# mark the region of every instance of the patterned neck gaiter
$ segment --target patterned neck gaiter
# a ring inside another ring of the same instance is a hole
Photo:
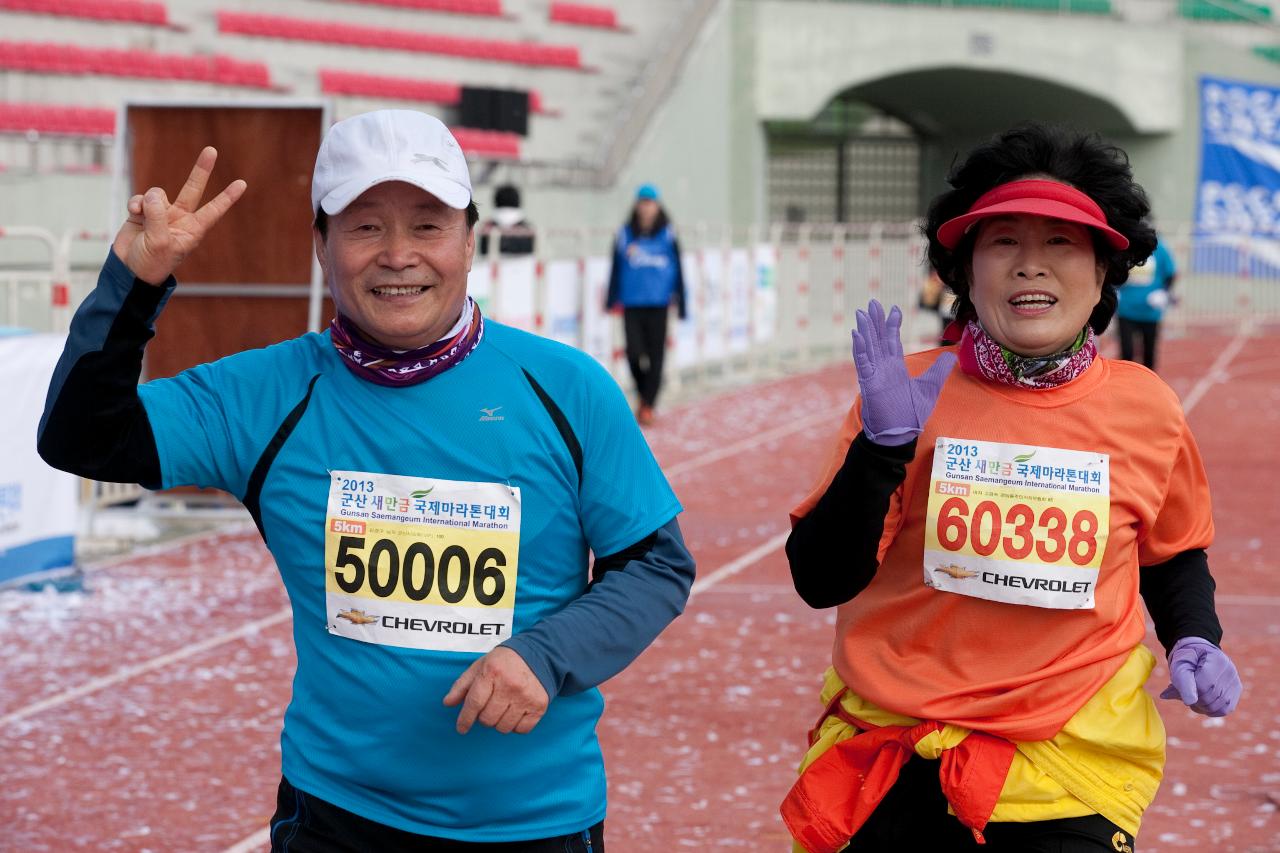
[[[968,374],[980,376],[990,381],[1022,388],[1044,389],[1062,386],[1084,373],[1092,363],[1097,354],[1096,340],[1091,327],[1086,326],[1068,348],[1056,353],[1043,356],[1021,356],[1003,347],[986,333],[975,319],[967,323],[958,348],[961,368]]]
[[[386,348],[365,339],[350,320],[339,314],[332,320],[330,329],[332,342],[348,369],[359,378],[381,385],[395,387],[409,386],[428,380],[459,364],[476,348],[483,338],[483,318],[478,307],[469,296],[458,326],[450,335],[425,347],[401,352]]]

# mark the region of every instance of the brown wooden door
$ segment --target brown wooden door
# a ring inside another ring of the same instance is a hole
[[[146,378],[168,377],[190,366],[294,337],[306,331],[312,255],[310,187],[313,165],[324,129],[321,107],[273,107],[224,105],[129,105],[126,118],[131,193],[140,193],[152,186],[161,186],[172,200],[182,186],[200,149],[213,144],[220,153],[205,201],[237,177],[247,180],[248,191],[175,273],[179,286],[157,322],[157,338],[146,348]],[[327,301],[322,318],[333,316]]]

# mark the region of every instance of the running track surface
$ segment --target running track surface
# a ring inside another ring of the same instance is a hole
[[[89,569],[84,593],[0,592],[0,641],[5,649],[0,691],[0,849],[19,851],[261,851],[279,777],[278,733],[294,667],[289,616],[275,569],[251,526],[142,551]],[[815,480],[856,382],[851,367],[839,366],[705,399],[665,413],[648,438],[686,508],[681,522],[700,569],[688,610],[635,664],[604,687],[608,705],[600,730],[611,784],[607,842],[613,853],[663,853],[683,849],[789,850],[776,807],[791,784],[807,731],[819,710],[816,693],[829,658],[833,613],[809,610],[792,592],[782,547],[788,527],[787,512]],[[1163,345],[1161,372],[1183,399],[1214,489],[1217,540],[1211,552],[1227,649],[1241,668],[1247,691],[1238,712],[1225,720],[1204,719],[1171,702],[1160,702],[1169,733],[1170,758],[1164,783],[1139,836],[1140,850],[1280,851],[1280,624],[1279,505],[1274,496],[1280,475],[1280,328],[1257,328],[1249,335],[1221,329]],[[1148,685],[1156,693],[1168,682],[1162,666]]]

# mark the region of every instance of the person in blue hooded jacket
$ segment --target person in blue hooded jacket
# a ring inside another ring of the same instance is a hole
[[[668,216],[660,202],[657,188],[649,183],[639,188],[630,217],[620,229],[615,244],[606,303],[607,310],[622,308],[628,364],[639,395],[636,419],[643,425],[651,425],[661,384],[670,306],[675,303],[680,319],[687,317],[680,248]]]
[[[1135,339],[1140,337],[1142,342],[1142,363],[1149,369],[1155,370],[1155,353],[1159,327],[1165,310],[1171,301],[1170,293],[1177,275],[1174,257],[1163,240],[1159,240],[1155,251],[1147,261],[1131,270],[1129,279],[1118,291],[1118,304],[1119,334],[1122,360],[1135,361]]]

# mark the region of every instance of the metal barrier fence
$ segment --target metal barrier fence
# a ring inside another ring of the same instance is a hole
[[[924,245],[916,223],[777,225],[769,227],[696,226],[680,230],[689,319],[671,323],[667,386],[675,397],[719,384],[745,382],[848,358],[853,312],[873,298],[904,309],[904,345],[909,351],[932,345],[940,328],[936,313],[916,306],[925,277]],[[497,257],[497,239],[489,240],[491,254],[475,260],[468,287],[488,316],[582,349],[596,358],[628,387],[620,318],[604,310],[614,230],[586,228],[536,230],[538,254],[524,257]],[[1202,323],[1233,325],[1258,319],[1280,319],[1280,263],[1261,263],[1257,246],[1196,240],[1189,225],[1165,230],[1179,269],[1175,306],[1166,314],[1166,334],[1175,337]],[[36,331],[65,331],[72,308],[91,290],[97,271],[90,266],[71,267],[73,248],[80,243],[105,247],[107,235],[73,232],[58,240],[40,228],[0,228],[0,239],[36,239],[49,249],[48,265],[34,269],[0,270],[0,325],[21,325]],[[137,499],[138,489],[98,485],[85,498],[94,507]]]
[[[767,228],[694,226],[681,232],[685,279],[689,292],[690,321],[672,325],[673,367],[678,372],[753,370],[766,363],[808,364],[847,354],[854,309],[874,298],[903,308],[905,344],[910,348],[930,345],[939,329],[938,315],[917,306],[925,279],[924,244],[915,222],[893,223],[782,225]],[[621,377],[626,372],[622,360],[620,324],[605,315],[603,306],[610,259],[600,250],[609,246],[614,233],[605,229],[540,230],[538,259],[481,258],[473,289],[493,317],[568,342],[593,354]],[[1204,323],[1234,324],[1259,318],[1280,318],[1280,256],[1272,266],[1262,262],[1259,246],[1194,239],[1190,224],[1168,229],[1165,234],[1179,273],[1166,323],[1172,337]],[[750,342],[751,358],[742,357],[744,340]]]
[[[1232,325],[1280,318],[1280,247],[1273,241],[1257,241],[1247,237],[1208,240],[1196,237],[1189,223],[1167,231],[1168,246],[1174,255],[1179,275],[1173,291],[1175,305],[1166,313],[1165,328],[1173,336],[1185,334],[1190,326],[1209,324]]]
[[[0,241],[7,243],[15,241],[37,244],[37,250],[42,250],[39,259],[0,270],[0,326],[35,331],[65,331],[69,318],[70,299],[65,266],[62,262],[65,256],[53,234],[46,229],[26,226],[0,227]]]

